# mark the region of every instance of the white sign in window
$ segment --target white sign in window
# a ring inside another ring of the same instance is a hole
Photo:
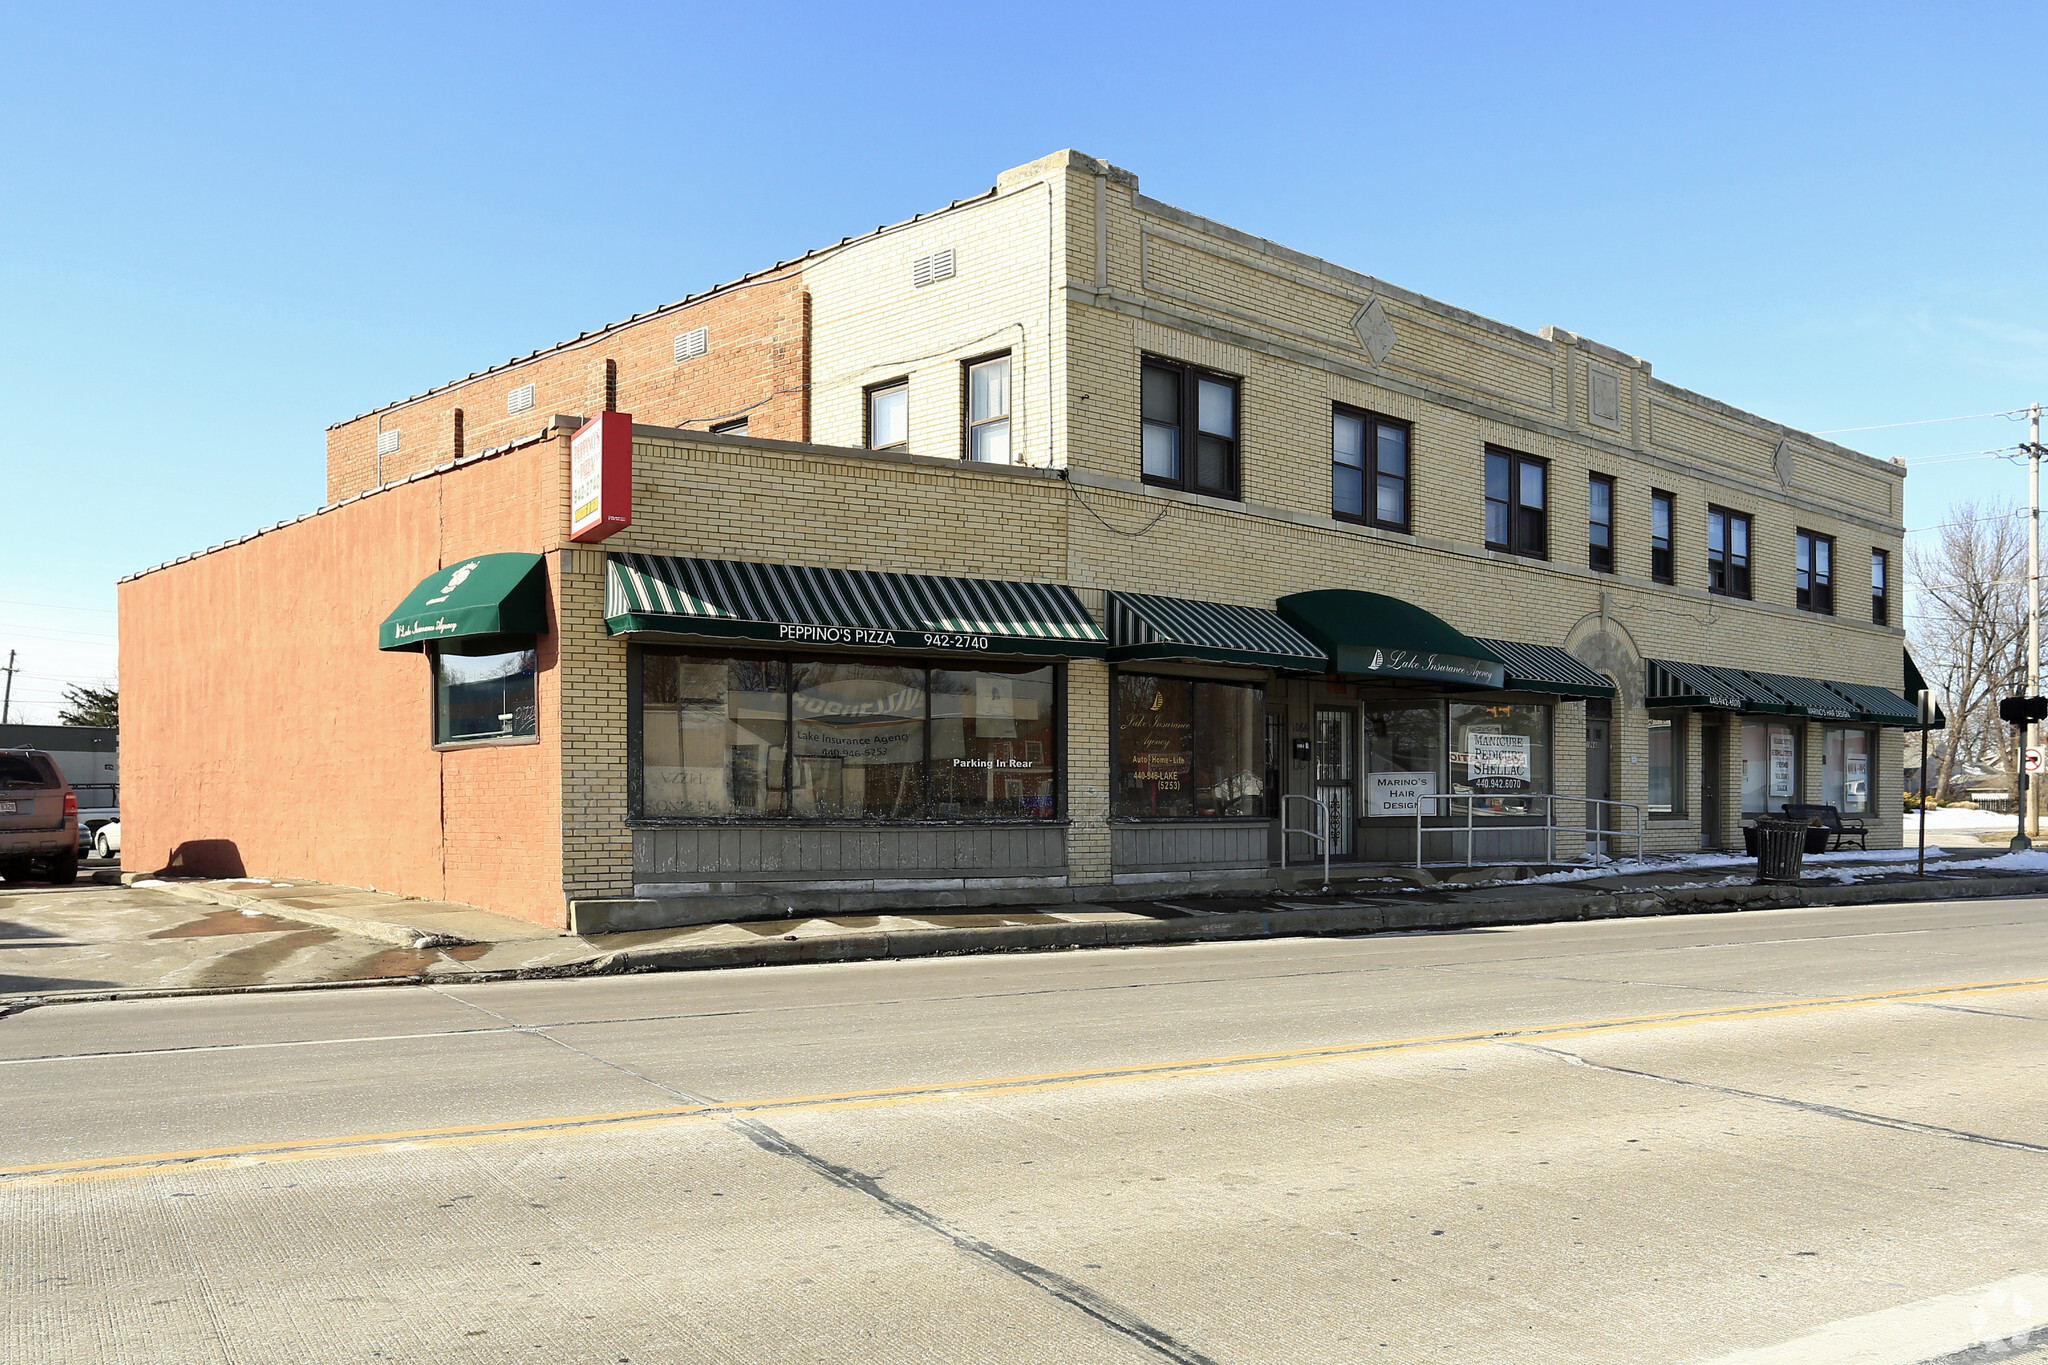
[[[1374,772],[1367,775],[1366,800],[1366,815],[1371,817],[1414,816],[1419,804],[1418,798],[1437,794],[1436,774],[1432,772]],[[1428,806],[1433,810],[1436,804],[1432,802]]]
[[[1794,735],[1789,731],[1774,728],[1770,736],[1768,794],[1774,798],[1790,798],[1794,793],[1794,784],[1796,753]]]

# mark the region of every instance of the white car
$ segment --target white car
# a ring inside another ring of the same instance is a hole
[[[118,856],[121,849],[121,826],[118,818],[102,825],[94,832],[93,843],[93,855],[99,859],[106,859]]]

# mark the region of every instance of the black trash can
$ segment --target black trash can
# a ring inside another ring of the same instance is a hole
[[[1803,858],[1807,840],[1807,824],[1801,820],[1763,818],[1756,822],[1757,837],[1758,881],[1796,883],[1801,879]]]

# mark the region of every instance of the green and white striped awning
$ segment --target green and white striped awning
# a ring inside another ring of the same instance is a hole
[[[1173,659],[1210,661],[1322,673],[1329,667],[1324,651],[1269,609],[1114,591],[1105,594],[1110,647],[1107,656],[1114,660]]]
[[[1888,689],[1872,685],[1828,681],[1824,685],[1843,697],[1856,708],[1855,719],[1878,725],[1917,728],[1919,719],[1916,704],[1902,698]]]
[[[1504,686],[1509,689],[1565,696],[1614,698],[1618,691],[1612,683],[1560,648],[1513,641],[1474,637],[1481,644],[1503,660],[1506,666]]]
[[[1790,714],[1820,719],[1847,720],[1857,718],[1859,709],[1846,698],[1815,679],[1743,669],[1744,674],[1784,701]]]
[[[622,553],[608,556],[605,619],[613,635],[647,633],[792,644],[1101,658],[1106,638],[1070,588],[1061,585]]]
[[[1646,706],[1651,709],[1698,708],[1787,715],[1789,707],[1782,699],[1738,670],[1654,658],[1647,660]]]

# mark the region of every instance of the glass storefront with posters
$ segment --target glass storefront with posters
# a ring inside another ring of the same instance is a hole
[[[1268,814],[1264,791],[1263,690],[1256,685],[1122,672],[1115,677],[1113,815],[1123,818],[1256,817]]]
[[[1529,798],[1551,792],[1551,706],[1501,702],[1452,702],[1449,706],[1449,780],[1452,793],[1475,795],[1474,810],[1480,814],[1503,815],[1542,814],[1544,803]]]
[[[1746,815],[1781,814],[1783,805],[1799,801],[1801,736],[1799,727],[1787,722],[1745,719],[1742,723],[1742,812]]]
[[[701,653],[648,648],[640,654],[636,803],[642,819],[720,820],[780,817],[823,821],[1048,820],[1057,815],[1057,698],[1054,666],[988,664],[974,669],[941,668],[914,661]]]
[[[1444,766],[1444,704],[1438,700],[1419,703],[1370,707],[1363,714],[1365,758],[1365,787],[1363,813],[1369,817],[1414,817],[1418,797],[1436,794],[1442,790]]]
[[[1823,731],[1823,750],[1822,804],[1833,805],[1843,814],[1865,814],[1871,807],[1870,775],[1874,736],[1870,729],[1830,727]]]

